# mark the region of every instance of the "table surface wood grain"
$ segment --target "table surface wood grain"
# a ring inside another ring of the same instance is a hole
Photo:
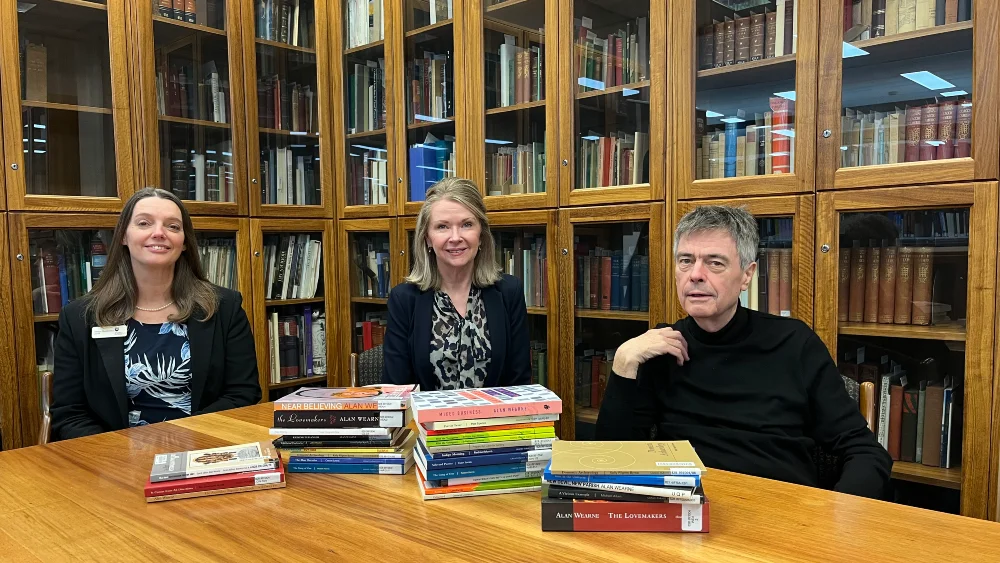
[[[146,504],[142,491],[155,454],[270,439],[271,404],[262,405],[0,453],[0,559],[20,562],[86,560],[113,561],[305,561],[368,560],[391,561],[575,561],[579,560],[756,561],[1000,561],[1000,524],[951,515],[715,470],[706,475],[704,487],[712,503],[710,534],[541,532],[539,492],[429,501],[421,501],[413,470],[404,476],[288,474],[287,488]]]

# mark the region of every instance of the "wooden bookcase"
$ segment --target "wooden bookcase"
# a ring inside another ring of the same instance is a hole
[[[18,367],[16,353],[7,353],[0,356],[0,448],[7,449],[19,447],[23,444],[21,427],[20,396],[18,392]],[[9,327],[14,327],[11,280],[11,261],[7,258],[0,267],[0,321]],[[8,248],[8,213],[2,213],[2,221],[0,221],[0,246],[4,247],[0,255],[9,257]]]

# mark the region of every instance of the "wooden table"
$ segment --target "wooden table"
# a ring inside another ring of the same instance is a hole
[[[541,532],[539,493],[421,501],[412,470],[404,477],[382,476],[289,474],[286,489],[145,504],[142,491],[154,454],[268,439],[272,405],[261,405],[102,435],[0,453],[0,559],[22,562],[84,559],[103,561],[249,561],[375,560],[384,562],[609,560],[730,561],[1000,561],[1000,524],[896,505],[715,470],[705,478],[705,489],[713,504],[710,534],[599,533]]]

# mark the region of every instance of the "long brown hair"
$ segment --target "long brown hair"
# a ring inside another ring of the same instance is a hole
[[[123,242],[138,201],[150,197],[156,197],[173,202],[181,212],[184,236],[184,248],[174,267],[174,275],[172,285],[172,297],[178,310],[177,314],[169,317],[170,321],[179,322],[189,320],[198,309],[203,316],[200,320],[207,320],[217,311],[218,296],[214,287],[206,278],[200,262],[197,240],[189,214],[181,200],[170,192],[156,188],[147,187],[136,192],[126,203],[121,213],[109,245],[107,262],[91,291],[84,297],[88,314],[92,314],[98,326],[108,326],[124,324],[134,314],[137,297],[137,289],[129,249]]]

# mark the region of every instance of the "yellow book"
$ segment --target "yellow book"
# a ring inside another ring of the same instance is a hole
[[[557,475],[700,475],[707,470],[689,441],[633,441],[629,442],[593,441],[559,441],[553,442],[550,472]]]

